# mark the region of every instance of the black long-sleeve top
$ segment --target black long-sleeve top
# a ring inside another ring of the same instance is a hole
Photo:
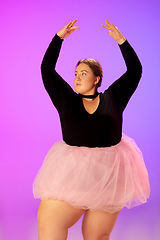
[[[76,93],[62,77],[56,72],[55,67],[59,54],[63,40],[61,40],[56,34],[46,52],[42,62],[41,69],[42,77],[44,85],[51,99],[59,114],[62,128],[63,140],[68,144],[74,146],[99,147],[107,147],[118,144],[120,142],[122,134],[122,114],[130,98],[134,92],[140,80],[142,72],[142,66],[135,52],[128,42],[127,39],[123,44],[119,46],[126,64],[127,70],[124,74],[105,90],[104,93],[100,93],[100,102],[98,108],[93,114],[89,114],[84,108],[81,95]]]

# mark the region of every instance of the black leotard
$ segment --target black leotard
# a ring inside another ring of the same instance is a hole
[[[57,61],[63,40],[61,40],[56,34],[46,52],[42,62],[41,69],[44,85],[51,99],[59,114],[62,128],[63,140],[68,144],[74,146],[99,147],[108,147],[119,143],[122,135],[122,114],[130,98],[134,92],[140,80],[142,72],[142,66],[135,52],[128,42],[127,39],[123,44],[119,46],[125,61],[127,67],[127,71],[107,89],[104,93],[100,93],[100,102],[98,108],[93,114],[89,114],[85,109],[82,102],[82,97],[73,90],[55,70],[55,66]]]

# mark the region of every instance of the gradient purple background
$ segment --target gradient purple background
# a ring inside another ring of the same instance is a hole
[[[55,33],[71,20],[78,19],[77,26],[82,27],[64,41],[57,67],[58,72],[73,86],[75,64],[80,58],[91,57],[99,60],[103,68],[104,74],[103,84],[100,91],[104,91],[109,85],[125,71],[125,65],[117,44],[101,26],[105,18],[114,23],[128,40],[136,51],[143,65],[143,75],[138,88],[125,111],[124,116],[123,132],[133,138],[142,150],[149,173],[151,188],[151,195],[148,203],[130,210],[123,209],[111,236],[111,240],[156,240],[160,239],[160,147],[159,137],[160,133],[160,79],[160,46],[159,42],[160,34],[159,28],[160,22],[160,0],[125,0],[117,1],[95,0],[75,1],[71,0],[49,1],[40,0],[24,1],[0,0],[0,7],[0,127],[0,240],[37,240],[37,221],[36,217],[39,201],[34,199],[32,193],[32,183],[37,172],[42,163],[45,156],[52,144],[61,138],[61,132],[58,115],[43,87],[40,72],[40,66],[42,58],[48,45]],[[70,230],[68,240],[82,240],[80,225],[81,220]]]

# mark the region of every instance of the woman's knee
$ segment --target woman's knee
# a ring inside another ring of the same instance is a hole
[[[46,206],[44,206],[44,205],[41,200],[41,203],[40,203],[37,215],[38,222],[38,226],[42,228],[44,228],[52,224],[53,222],[53,216],[51,216],[51,212],[50,212],[48,207],[46,203]]]
[[[46,202],[41,202],[39,207],[37,216],[38,220],[38,228],[39,232],[38,236],[38,240],[66,240],[67,238],[68,233],[68,229],[64,226],[62,222],[58,220],[57,216],[56,218],[56,212],[54,215],[54,211],[51,211],[49,204]]]
[[[86,240],[109,240],[110,238],[110,233],[101,234],[97,233],[99,232],[95,233],[96,232],[92,233],[91,232],[86,234],[83,233],[83,239]]]
[[[84,239],[85,240],[91,240],[89,239],[96,240],[109,240],[110,235],[116,222],[119,212],[112,214],[106,212],[100,211],[90,212],[92,211],[87,211],[84,216],[82,226],[82,231]]]
[[[84,212],[84,210],[74,208],[68,204],[64,202],[56,200],[42,200],[40,204],[38,212],[38,219],[39,233],[45,235],[49,234],[52,235],[52,238],[42,238],[42,240],[44,239],[48,240],[53,239],[51,240],[58,239],[65,239],[67,238],[68,230],[71,226],[75,224],[82,215]],[[54,237],[58,235],[58,238]]]

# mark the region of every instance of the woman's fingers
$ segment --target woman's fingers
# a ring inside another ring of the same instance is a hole
[[[111,23],[110,24],[106,18],[105,20],[105,24],[106,22],[107,26],[102,24],[102,28],[103,27],[109,30],[113,31],[113,30],[117,28]]]
[[[77,23],[77,19],[76,19],[72,21],[72,27],[75,23],[76,21]]]
[[[72,22],[70,22],[64,27],[69,28],[70,28],[70,26]]]
[[[118,28],[113,25],[112,23],[108,22],[108,21],[106,18],[105,21],[106,25],[102,25],[103,28],[104,26],[104,28],[109,30],[108,32],[110,36],[113,36],[111,37],[119,43],[119,44],[123,44],[124,43],[126,39],[124,37],[118,29]]]
[[[61,39],[62,39],[69,36],[69,35],[75,31],[75,29],[79,29],[81,27],[77,27],[73,25],[76,23],[77,19],[76,19],[74,20],[71,22],[70,22],[61,29],[57,34]]]
[[[110,23],[105,19],[105,24],[106,22],[107,26],[102,24],[103,27],[107,29],[111,28],[109,27]]]
[[[105,22],[109,27],[111,24],[112,23],[108,23],[110,22],[106,19],[105,18]]]
[[[68,27],[68,31],[70,34],[74,32],[76,30],[74,29],[79,29],[80,27],[73,26],[77,21],[77,19],[74,20],[68,24],[67,29]]]
[[[102,27],[106,28],[104,29],[108,29],[110,28],[102,24]]]
[[[81,27],[71,27],[70,30],[72,29],[76,30],[74,29],[79,29]]]
[[[77,19],[73,20],[73,21],[68,23],[67,26],[69,28],[73,27],[73,26],[77,21]],[[79,28],[78,26],[77,28]]]
[[[73,20],[75,21],[69,22],[66,26],[66,27],[69,32],[74,32],[72,30],[78,29],[81,27],[72,26],[76,23],[74,22],[77,22],[77,19]]]

